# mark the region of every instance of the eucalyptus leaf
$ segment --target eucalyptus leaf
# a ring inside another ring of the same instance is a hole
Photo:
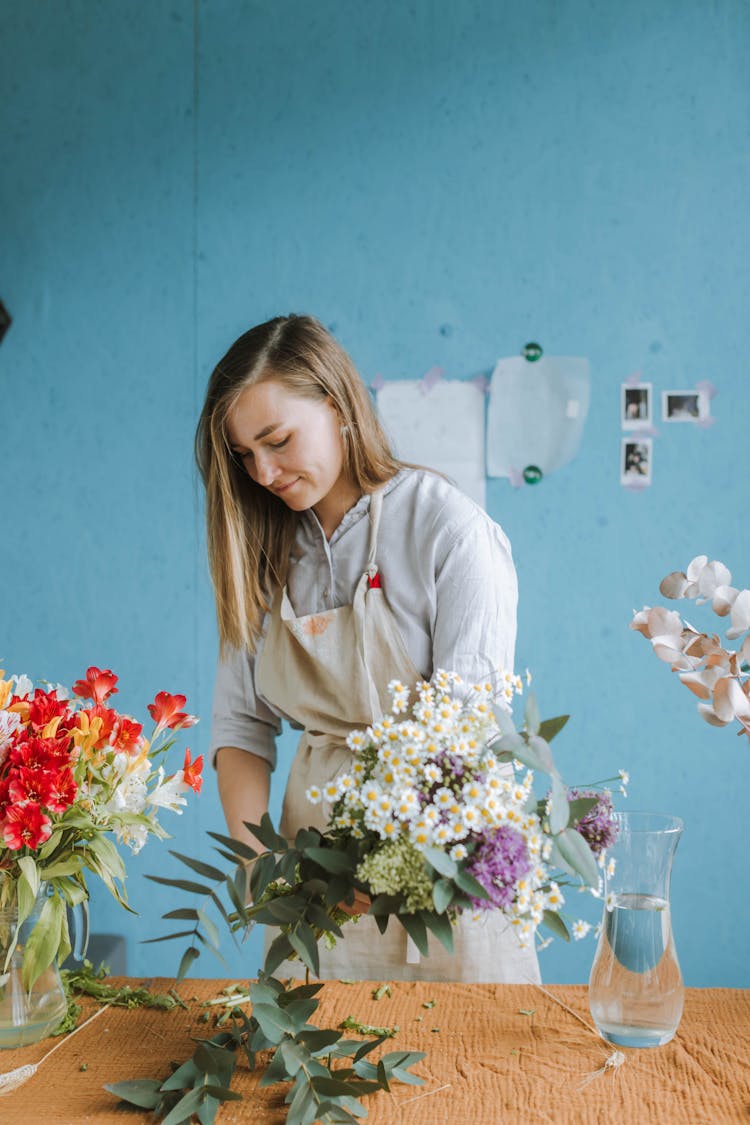
[[[569,824],[573,826],[577,825],[598,803],[598,797],[580,797],[569,801]]]
[[[147,879],[158,884],[168,886],[190,893],[209,896],[212,892],[212,888],[199,883],[188,880],[177,879],[160,876],[150,875],[146,875]]]
[[[292,1022],[295,1035],[298,1035],[307,1024],[308,1019],[317,1009],[319,1005],[317,1000],[313,999],[299,999],[285,1006],[283,1010]]]
[[[354,1058],[355,1070],[357,1063],[364,1059],[366,1055],[386,1041],[387,1036],[379,1036],[360,1044],[357,1049]]]
[[[553,773],[551,780],[550,808],[549,817],[550,829],[553,835],[557,835],[565,829],[568,823],[569,809],[566,789],[558,773]]]
[[[511,732],[503,735],[492,742],[492,750],[496,753],[509,754],[522,760],[519,755],[527,745],[526,738],[515,730]]]
[[[295,896],[291,895],[272,899],[261,905],[270,916],[278,922],[290,922],[294,923],[298,921],[302,913],[302,902]]]
[[[567,723],[569,719],[569,715],[562,715],[550,719],[544,720],[540,725],[538,734],[549,743],[563,728]]]
[[[313,1055],[328,1053],[331,1047],[340,1041],[342,1037],[340,1032],[332,1029],[306,1029],[297,1033],[297,1040],[304,1044]]]
[[[180,1099],[163,1120],[161,1125],[181,1125],[190,1121],[192,1115],[196,1113],[201,1105],[205,1096],[201,1088],[189,1091]]]
[[[526,698],[525,711],[525,724],[527,731],[531,734],[538,734],[540,726],[540,717],[538,708],[534,694],[530,693]]]
[[[258,1085],[262,1088],[270,1086],[287,1080],[294,1076],[289,1073],[284,1055],[281,1049],[287,1042],[291,1044],[293,1040],[288,1040],[280,1045],[279,1049],[274,1052],[268,1065],[261,1076]]]
[[[318,1116],[317,1109],[317,1103],[312,1090],[305,1077],[298,1075],[296,1087],[290,1100],[286,1125],[313,1125]]]
[[[422,911],[421,916],[427,928],[434,934],[449,953],[453,952],[454,945],[453,940],[453,928],[450,921],[445,914],[441,914],[428,911]]]
[[[199,911],[194,908],[178,908],[162,915],[163,920],[186,920],[197,921],[199,918]]]
[[[322,838],[318,830],[310,828],[302,828],[297,831],[294,843],[294,849],[301,852],[311,847],[318,846]]]
[[[351,904],[354,900],[354,893],[349,881],[341,875],[336,875],[330,879],[326,888],[324,898],[326,906],[335,906],[343,901],[347,901]]]
[[[262,815],[260,824],[256,825],[248,822],[244,822],[244,826],[270,851],[275,852],[282,852],[287,850],[288,844],[285,838],[276,832],[269,814],[267,812]]]
[[[185,937],[190,937],[195,934],[195,930],[185,930],[149,939],[143,939],[141,944],[153,944],[165,941],[174,940]]]
[[[343,851],[319,847],[312,847],[305,850],[305,856],[312,860],[325,870],[333,874],[348,874],[353,872],[354,866],[351,858]]]
[[[516,732],[515,724],[510,710],[499,704],[495,703],[492,707],[494,717],[500,733],[503,736],[513,736]]]
[[[254,860],[258,857],[259,853],[247,843],[237,840],[230,836],[212,831],[208,831],[208,835],[222,844],[235,856],[241,859],[250,860]]]
[[[528,747],[535,752],[541,765],[534,768],[540,769],[549,775],[555,771],[555,767],[551,750],[548,742],[544,737],[539,734],[528,734]]]
[[[563,919],[554,911],[545,910],[543,913],[542,923],[557,936],[568,942],[570,941],[570,935]]]
[[[293,1035],[295,1030],[293,1022],[281,1008],[268,1004],[258,1004],[253,1006],[253,1015],[258,1022],[265,1036],[275,1043],[280,1043],[286,1034]]]
[[[179,981],[183,980],[186,974],[195,960],[200,956],[200,950],[195,946],[190,946],[185,951],[181,959],[176,978]]]
[[[198,911],[200,921],[203,927],[203,930],[207,937],[211,946],[218,950],[220,942],[218,930],[216,925],[213,921],[202,909]]]
[[[270,945],[265,957],[264,968],[267,973],[273,973],[283,961],[289,958],[294,951],[286,934],[280,933],[273,941]]]
[[[375,916],[385,916],[386,920],[389,915],[396,913],[403,900],[403,895],[391,895],[381,894],[374,897],[371,902],[368,913]]]
[[[291,850],[282,855],[278,863],[278,876],[291,885],[297,882],[297,869],[299,865],[300,857],[296,851]]]
[[[162,1100],[160,1090],[161,1083],[157,1080],[147,1079],[138,1079],[115,1083],[105,1084],[104,1088],[115,1096],[129,1103],[143,1108],[152,1109],[156,1108]]]
[[[433,903],[438,914],[443,914],[450,904],[454,897],[455,892],[453,885],[447,880],[441,877],[434,885],[433,890]]]
[[[398,914],[397,918],[414,942],[421,954],[426,957],[429,952],[427,933],[424,923],[418,915],[410,914]]]
[[[206,1085],[205,1090],[207,1095],[205,1099],[195,1112],[200,1125],[214,1125],[216,1114],[220,1106],[220,1102],[215,1096],[211,1096],[211,1091],[216,1088]],[[231,1100],[241,1099],[241,1095],[231,1093]]]
[[[274,856],[269,853],[263,853],[254,864],[250,873],[250,885],[251,895],[254,901],[259,901],[269,883],[273,877],[276,865]]]
[[[431,847],[424,848],[423,854],[428,863],[441,875],[447,878],[454,878],[458,870],[458,863],[444,852],[437,848]]]
[[[198,874],[218,882],[222,882],[225,877],[225,873],[221,870],[207,863],[182,854],[170,849],[169,853]]]
[[[288,932],[289,941],[303,962],[317,977],[320,973],[319,954],[317,941],[311,928],[304,922],[299,922],[296,927]]]
[[[584,838],[575,828],[567,828],[554,839],[560,853],[566,861],[583,879],[590,886],[595,888],[598,884],[600,875],[596,860]]]
[[[174,1090],[179,1090],[194,1084],[196,1080],[200,1078],[201,1071],[193,1056],[178,1067],[162,1085],[161,1089],[165,1091]]]
[[[322,931],[332,933],[338,937],[342,936],[342,932],[341,928],[330,916],[323,908],[314,903],[311,903],[306,906],[305,915],[309,923]]]
[[[308,1061],[310,1053],[300,1044],[291,1040],[286,1040],[279,1045],[279,1051],[282,1055],[288,1077],[294,1077],[300,1068]]]
[[[467,894],[474,898],[485,900],[490,900],[491,897],[487,891],[477,879],[467,871],[463,870],[457,873],[455,881],[457,886]]]

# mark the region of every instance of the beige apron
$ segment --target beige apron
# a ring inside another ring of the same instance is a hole
[[[375,561],[383,493],[375,492],[370,500],[370,536],[367,566],[356,587],[352,605],[296,618],[285,588],[276,596],[257,668],[257,690],[268,702],[304,727],[286,786],[280,830],[290,840],[301,826],[325,829],[328,807],[313,806],[304,795],[311,784],[321,786],[351,765],[352,755],[344,743],[349,731],[364,728],[391,708],[387,685],[393,678],[411,686],[423,677],[414,667],[376,577],[378,569]],[[380,934],[373,918],[366,915],[344,927],[344,936],[330,952],[320,943],[321,979],[343,978],[466,981],[515,983],[540,980],[535,950],[520,948],[514,929],[500,913],[492,910],[476,920],[464,914],[454,929],[454,954],[449,954],[431,934],[429,957],[421,960],[402,926],[392,919],[384,936]],[[284,962],[277,975],[301,975],[300,962]]]

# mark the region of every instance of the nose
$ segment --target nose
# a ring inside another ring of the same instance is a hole
[[[274,456],[266,452],[258,451],[255,455],[252,470],[252,475],[257,483],[265,487],[269,487],[278,476],[280,471],[279,467]]]

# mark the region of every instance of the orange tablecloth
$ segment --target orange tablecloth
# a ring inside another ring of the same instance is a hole
[[[502,1122],[600,1125],[604,1122],[709,1125],[750,1120],[750,990],[688,989],[683,1020],[674,1041],[661,1048],[627,1051],[624,1065],[582,1085],[588,1074],[600,1068],[612,1049],[542,991],[532,986],[393,983],[391,997],[371,998],[378,982],[351,984],[326,983],[313,1023],[332,1027],[352,1013],[361,1022],[400,1027],[385,1049],[424,1050],[428,1055],[415,1069],[426,1081],[422,1087],[395,1084],[390,1094],[381,1092],[366,1098],[369,1125],[498,1125]],[[213,1029],[199,1020],[205,1000],[217,995],[227,981],[184,981],[178,989],[189,1008],[169,1011],[109,1009],[57,1051],[24,1086],[0,1099],[0,1121],[20,1125],[143,1125],[154,1120],[149,1111],[125,1108],[103,1088],[105,1083],[140,1077],[167,1077],[170,1060],[183,1061],[195,1049],[190,1036],[206,1037]],[[244,1101],[227,1103],[219,1111],[216,1125],[283,1125],[282,1087],[258,1090],[258,1078],[240,1061],[232,1084]],[[1,1071],[40,1060],[56,1039],[0,1054]],[[549,986],[548,990],[590,1023],[585,986]],[[173,980],[149,981],[154,991],[167,991]]]

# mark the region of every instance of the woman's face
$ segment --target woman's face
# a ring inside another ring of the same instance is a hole
[[[343,497],[349,498],[353,488],[343,472],[343,443],[340,420],[329,398],[318,400],[297,396],[272,378],[244,389],[227,417],[227,434],[231,448],[239,457],[251,479],[277,496],[292,510],[299,511],[314,508],[319,517],[340,503]]]

